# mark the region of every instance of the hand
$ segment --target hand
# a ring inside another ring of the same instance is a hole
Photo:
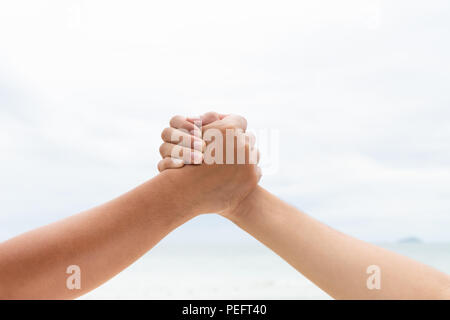
[[[170,122],[171,127],[163,130],[162,137],[164,142],[159,149],[163,158],[158,165],[158,169],[162,172],[178,171],[184,175],[178,179],[178,183],[192,183],[192,185],[186,185],[185,190],[196,194],[194,200],[198,206],[199,213],[216,212],[225,216],[231,213],[239,204],[256,186],[261,176],[261,172],[257,165],[259,154],[255,148],[255,139],[252,135],[245,133],[247,122],[243,117],[235,115],[226,115],[210,112],[198,118],[185,118],[181,116],[174,116]],[[183,166],[191,163],[203,163],[198,165]],[[167,169],[183,168],[180,170],[167,170]],[[219,143],[223,139],[223,146]]]

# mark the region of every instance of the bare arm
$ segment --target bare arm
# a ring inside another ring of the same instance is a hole
[[[356,239],[341,233],[319,222],[280,200],[260,187],[256,187],[252,192],[235,206],[219,213],[226,217],[270,248],[300,272],[333,297],[340,299],[434,299],[445,298],[450,299],[450,277],[423,264],[381,248]],[[380,270],[380,289],[369,289],[367,281],[370,276],[367,272],[369,266],[374,266],[376,271]],[[161,171],[170,168],[177,168],[181,165],[174,163],[170,153],[166,153],[158,166]],[[204,123],[213,125],[220,122],[221,116],[216,113],[208,113],[201,117]],[[163,135],[163,140],[168,141],[167,137]]]
[[[341,233],[321,223],[282,201],[262,188],[258,186],[240,205],[236,210],[226,215],[236,224],[270,248],[305,276],[334,298],[341,299],[450,299],[450,280],[449,276],[423,264],[371,244],[364,242]],[[366,284],[369,275],[366,271],[371,264],[379,267],[381,272],[381,290],[369,290]]]
[[[177,170],[168,170],[131,191],[110,202],[60,221],[21,235],[0,244],[0,299],[67,299],[77,297],[97,287],[120,272],[149,250],[170,232],[188,220],[199,214],[211,212],[222,212],[239,203],[256,185],[259,178],[259,173],[255,165],[204,165],[190,166]],[[81,290],[69,290],[66,285],[66,281],[69,276],[66,271],[71,264],[81,268]],[[246,123],[244,118],[233,116],[224,121],[226,128],[245,129]],[[181,117],[174,117],[170,123],[187,130],[199,129]],[[161,153],[168,152],[176,146],[165,142],[160,149]],[[182,154],[189,159],[193,157],[188,149]],[[245,143],[247,152],[251,147]]]
[[[182,171],[176,172],[169,170],[116,199],[97,207],[16,237],[0,244],[0,299],[65,299],[77,297],[95,288],[114,276],[132,263],[150,249],[171,231],[192,217],[194,208],[186,205],[188,201],[182,197],[188,194],[179,192],[179,187],[166,178],[172,175],[182,176]],[[78,265],[81,270],[81,290],[69,290],[66,286],[66,280],[69,276],[66,272],[68,265]]]

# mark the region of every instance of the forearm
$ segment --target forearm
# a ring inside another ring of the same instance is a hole
[[[19,236],[0,244],[0,298],[23,299],[31,298],[36,299],[53,298],[62,299],[75,298],[97,287],[124,269],[149,250],[172,230],[194,216],[194,212],[190,209],[175,183],[171,182],[170,175],[179,174],[173,171],[167,171],[133,190],[105,204]],[[71,265],[78,265],[81,270],[81,290],[69,290],[66,286],[66,280],[70,275],[66,274],[66,268]]]
[[[410,259],[343,234],[319,222],[280,200],[259,186],[252,192],[231,216],[235,223],[274,251],[309,279],[333,297],[341,299],[414,299],[445,298],[450,286],[450,278],[446,275],[429,267]],[[365,272],[370,265],[377,265],[381,271],[381,290],[369,290],[366,285],[367,279],[370,275]]]

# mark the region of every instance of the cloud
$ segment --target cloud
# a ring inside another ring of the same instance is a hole
[[[428,240],[450,240],[448,232],[450,152],[449,99],[445,94],[450,88],[448,60],[450,45],[442,40],[448,30],[450,5],[445,0],[426,3],[419,1],[349,1],[281,2],[249,1],[229,2],[225,5],[208,1],[165,3],[133,2],[126,5],[110,1],[80,2],[49,1],[44,4],[31,1],[0,3],[0,30],[15,30],[0,33],[0,150],[2,157],[0,192],[0,237],[4,238],[88,208],[118,195],[155,174],[161,132],[173,114],[197,115],[210,109],[243,114],[253,129],[276,130],[280,133],[279,153],[280,165],[277,174],[264,177],[263,185],[281,197],[343,231],[368,239],[393,240],[403,235],[414,234]],[[186,226],[187,234],[197,228],[220,228],[217,220],[197,220]]]

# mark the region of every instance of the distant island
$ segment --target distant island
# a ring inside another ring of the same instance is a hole
[[[423,243],[423,242],[420,238],[416,237],[405,237],[407,238],[403,238],[397,241],[399,243]]]

